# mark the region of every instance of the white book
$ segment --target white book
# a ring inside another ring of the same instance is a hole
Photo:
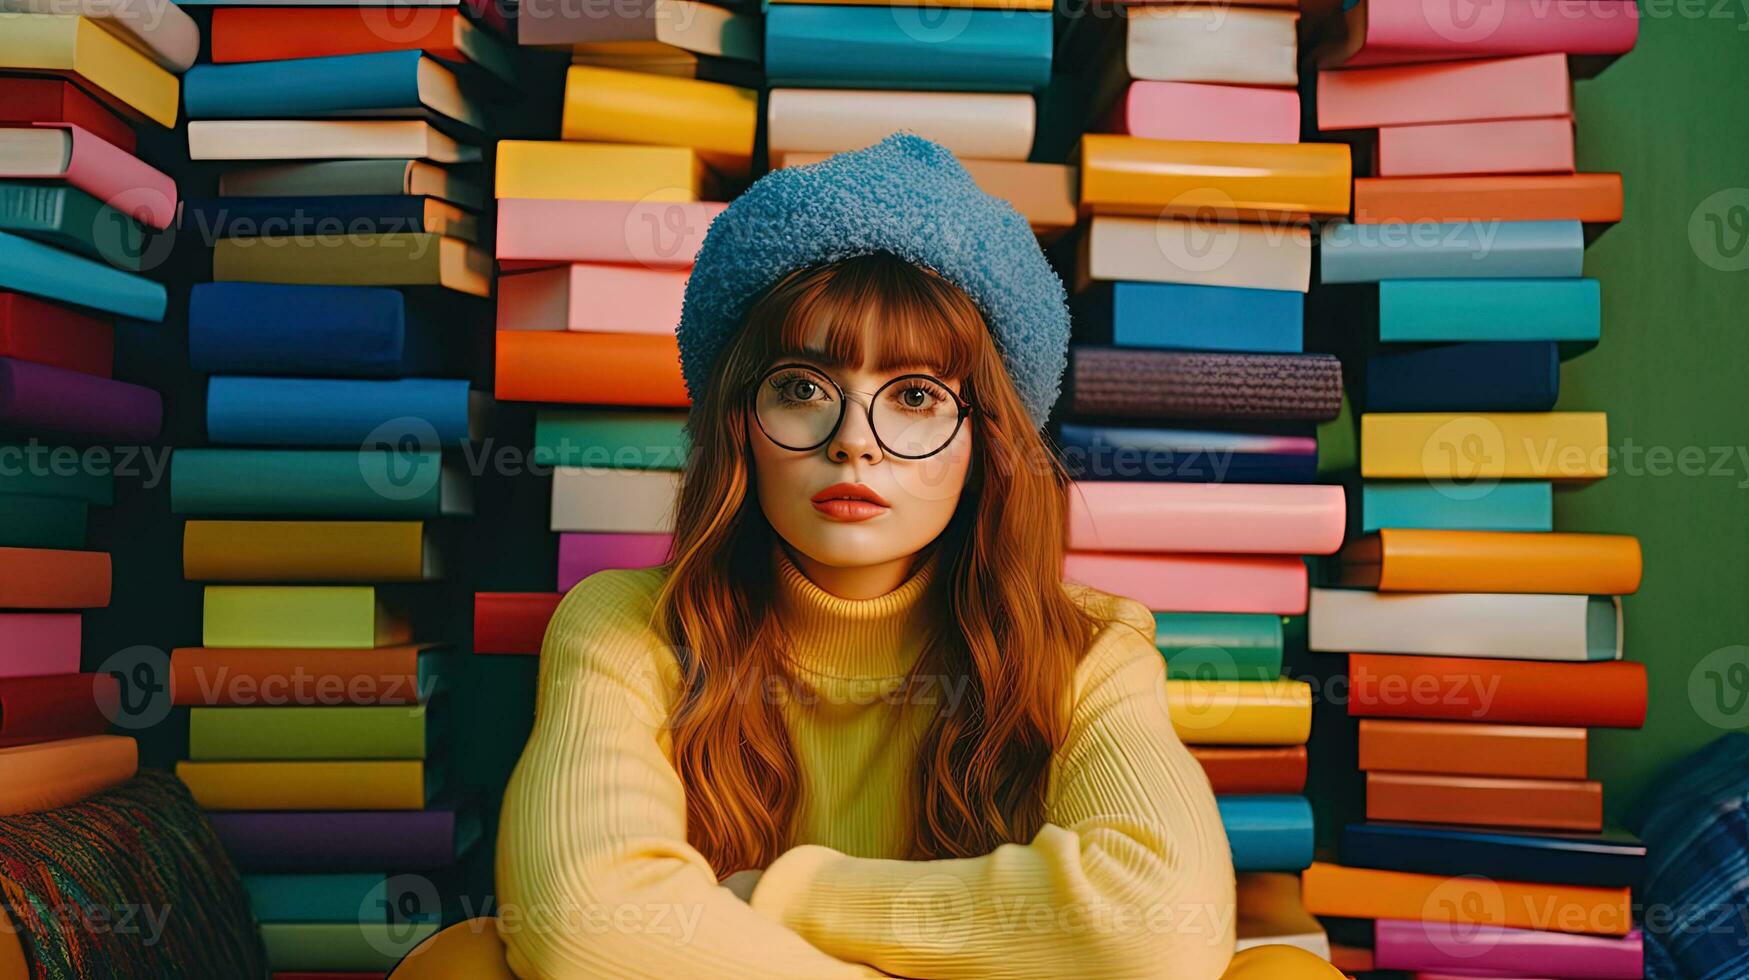
[[[386,158],[323,161],[253,166],[230,170],[219,177],[219,195],[243,197],[376,195],[433,197],[478,211],[486,198],[479,183],[439,166],[421,160]]]
[[[1078,246],[1076,292],[1099,280],[1137,281],[1268,289],[1305,292],[1309,290],[1312,248],[1309,229],[1277,223],[1257,224],[1122,216],[1094,215],[1084,224]]]
[[[1035,134],[1036,106],[1031,94],[781,88],[768,93],[768,149],[773,158],[791,151],[832,153],[860,149],[877,143],[903,128],[948,147],[957,157],[1024,161],[1030,153]]]
[[[190,16],[168,0],[0,0],[0,14],[17,13],[84,16],[166,69],[178,75],[186,71],[196,62],[201,41],[198,27]]]
[[[1132,79],[1288,86],[1297,85],[1297,11],[1238,7],[1223,4],[1129,7],[1124,66]]]
[[[1620,659],[1624,648],[1620,597],[1576,595],[1465,593],[1382,593],[1365,590],[1313,588],[1308,609],[1309,648],[1316,651],[1374,653],[1555,661],[1599,661]]]
[[[671,533],[681,474],[675,471],[607,468],[603,467],[555,467],[553,477],[551,516],[551,530],[555,532],[646,533]]]
[[[468,163],[481,161],[480,147],[458,142],[421,120],[192,120],[187,127],[191,160],[254,160],[393,158],[426,159],[441,163]]]

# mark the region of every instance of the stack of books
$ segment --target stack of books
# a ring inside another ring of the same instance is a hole
[[[1605,477],[1610,453],[1603,412],[1557,410],[1560,362],[1600,340],[1600,284],[1580,275],[1585,241],[1621,216],[1621,176],[1575,172],[1571,77],[1634,44],[1635,8],[1612,0],[1538,10],[1506,4],[1489,12],[1499,22],[1454,29],[1472,10],[1455,2],[1363,0],[1326,26],[1315,93],[1318,129],[1368,148],[1371,176],[1356,179],[1353,220],[1321,229],[1320,280],[1346,311],[1354,357],[1349,381],[1359,415],[1358,504],[1347,543],[1309,603],[1309,647],[1348,655],[1349,712],[1358,722],[1358,767],[1365,774],[1365,820],[1343,828],[1338,863],[1317,863],[1303,875],[1305,904],[1374,969],[1499,976],[1641,977],[1643,953],[1629,904],[1645,855],[1638,840],[1605,824],[1602,785],[1587,778],[1588,727],[1640,727],[1648,696],[1643,665],[1623,660],[1621,596],[1639,589],[1642,554],[1633,536],[1555,532],[1554,488]]]
[[[195,284],[188,299],[190,365],[205,376],[206,447],[177,450],[171,461],[171,510],[184,517],[183,576],[204,584],[201,644],[171,653],[172,702],[190,706],[188,758],[176,766],[245,875],[273,970],[381,974],[443,922],[450,870],[481,834],[480,819],[451,772],[455,725],[445,680],[454,656],[444,558],[455,553],[454,518],[472,513],[471,484],[460,455],[482,436],[492,398],[472,385],[490,318],[493,273],[482,165],[501,106],[517,75],[516,48],[458,9],[426,8],[408,25],[385,8],[221,7],[212,11],[211,60],[190,70],[185,87],[190,157],[218,164],[217,195],[187,201],[181,228],[212,248],[214,281]]]
[[[62,806],[123,782],[135,773],[139,755],[133,738],[107,733],[140,694],[124,687],[132,677],[82,669],[83,611],[109,606],[112,584],[110,553],[92,548],[87,517],[114,502],[113,461],[154,443],[164,414],[158,391],[116,378],[116,321],[149,330],[166,316],[166,289],[152,278],[167,256],[179,189],[172,179],[137,154],[140,127],[164,130],[176,124],[181,79],[200,47],[196,24],[176,7],[150,12],[78,1],[9,7],[0,26],[0,815]]]

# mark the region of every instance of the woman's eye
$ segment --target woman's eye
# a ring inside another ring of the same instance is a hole
[[[792,383],[790,390],[791,397],[800,400],[808,400],[817,392],[817,386],[813,382],[803,379],[799,379]]]

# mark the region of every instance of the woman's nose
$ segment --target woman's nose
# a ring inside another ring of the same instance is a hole
[[[876,462],[883,458],[882,450],[870,426],[866,408],[855,399],[850,399],[845,406],[844,417],[827,448],[828,458],[839,463],[855,458]]]

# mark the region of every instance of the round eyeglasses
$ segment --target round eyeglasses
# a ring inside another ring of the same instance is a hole
[[[949,446],[973,408],[945,383],[927,374],[908,374],[891,379],[874,392],[867,404],[868,425],[885,453],[905,459],[924,459]],[[806,364],[785,364],[773,368],[760,380],[755,396],[755,417],[766,436],[782,448],[807,452],[821,447],[834,437],[842,423],[848,401],[847,391],[828,375]]]

